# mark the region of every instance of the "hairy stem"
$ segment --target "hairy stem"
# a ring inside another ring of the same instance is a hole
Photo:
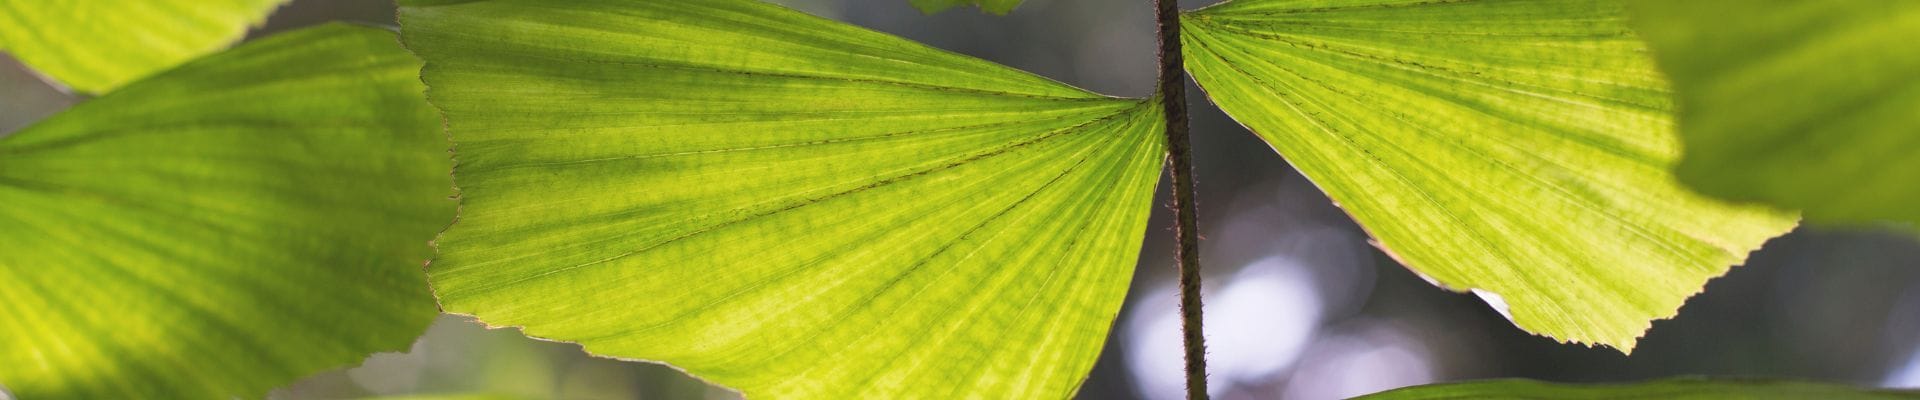
[[[1185,91],[1186,74],[1183,65],[1180,36],[1178,0],[1153,0],[1157,11],[1158,43],[1158,93],[1166,119],[1167,158],[1173,185],[1173,208],[1176,221],[1175,232],[1177,266],[1178,266],[1187,394],[1189,400],[1208,399],[1207,391],[1205,348],[1202,324],[1201,279],[1198,246],[1198,233],[1191,149]]]

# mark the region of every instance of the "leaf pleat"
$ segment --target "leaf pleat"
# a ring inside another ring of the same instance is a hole
[[[1920,3],[1908,1],[1848,2],[1773,0],[1735,7],[1719,7],[1701,2],[1636,0],[1632,3],[1637,27],[1648,40],[1664,71],[1673,78],[1680,105],[1680,130],[1687,152],[1675,169],[1683,182],[1704,193],[1733,200],[1762,202],[1786,209],[1802,210],[1811,222],[1862,225],[1902,222],[1909,232],[1920,232],[1920,74],[1920,48],[1911,42],[1920,35]]]
[[[1678,152],[1667,85],[1625,23],[1621,7],[1610,1],[1235,0],[1184,15],[1187,67],[1214,102],[1269,143],[1360,222],[1390,255],[1441,286],[1480,294],[1523,329],[1567,341],[1606,344],[1628,351],[1653,319],[1671,317],[1686,298],[1766,241],[1795,225],[1792,216],[1702,198],[1680,187],[1667,170]]]
[[[464,196],[461,220],[438,240],[441,254],[428,273],[444,308],[495,325],[522,327],[530,336],[579,343],[590,353],[612,357],[662,361],[755,398],[1057,398],[1071,395],[1095,361],[1131,277],[1163,156],[1159,108],[1150,101],[1104,97],[1019,71],[756,1],[739,0],[410,3],[401,10],[404,41],[425,58],[429,97],[444,111],[459,152],[456,178]]]
[[[285,0],[19,0],[0,3],[0,49],[38,71],[82,92],[103,93],[151,74],[217,51],[242,38],[250,26],[258,25]]]
[[[451,221],[454,210],[446,139],[416,77],[420,63],[400,47],[393,32],[330,24],[267,38],[168,71],[92,100],[0,140],[0,268],[0,381],[22,398],[256,398],[301,376],[359,361],[373,352],[404,350],[437,314],[420,267],[432,254],[428,242]]]

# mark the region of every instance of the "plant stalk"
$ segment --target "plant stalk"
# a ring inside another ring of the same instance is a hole
[[[1198,245],[1198,234],[1193,169],[1185,91],[1187,79],[1183,64],[1180,36],[1180,14],[1177,0],[1153,0],[1157,12],[1156,17],[1158,33],[1158,93],[1166,120],[1167,157],[1173,188],[1173,209],[1176,222],[1174,231],[1180,291],[1180,307],[1183,335],[1187,396],[1188,400],[1203,400],[1208,398],[1205,348],[1202,324],[1201,279]]]

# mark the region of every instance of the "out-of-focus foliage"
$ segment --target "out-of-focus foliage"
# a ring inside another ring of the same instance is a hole
[[[737,394],[689,377],[684,372],[662,364],[625,361],[589,355],[574,344],[529,339],[515,329],[490,329],[467,317],[443,315],[404,353],[377,353],[355,368],[317,374],[268,394],[268,399],[347,399],[383,396],[488,395],[531,400],[553,399],[584,400],[677,399],[738,400]]]
[[[1355,400],[1429,400],[1452,399],[1523,400],[1684,400],[1811,399],[1836,400],[1887,400],[1920,399],[1920,392],[1860,389],[1837,385],[1786,381],[1683,378],[1634,384],[1558,384],[1527,380],[1500,380],[1429,385],[1399,389],[1361,397]]]
[[[1705,193],[1736,200],[1764,202],[1788,209],[1802,209],[1810,221],[1855,224],[1897,221],[1920,226],[1920,44],[1920,1],[1844,1],[1766,0],[1733,5],[1699,1],[1640,0],[1633,3],[1639,31],[1651,43],[1664,70],[1673,80],[1680,104],[1679,126],[1687,150],[1676,171],[1685,183]]]
[[[82,92],[101,93],[156,72],[221,49],[242,37],[248,27],[259,23],[284,0],[8,0],[0,3],[0,50],[9,53],[40,72]]]
[[[909,0],[912,5],[926,13],[935,13],[959,6],[971,5],[976,6],[988,12],[1005,15],[1020,4],[1022,0]]]
[[[431,254],[427,242],[452,219],[450,167],[439,117],[423,98],[417,73],[420,63],[400,47],[391,31],[331,24],[267,38],[181,66],[87,102],[0,141],[0,267],[0,381],[25,399],[91,398],[253,398],[304,375],[357,362],[372,352],[405,349],[437,313],[419,269]]]
[[[1523,329],[1567,341],[1606,344],[1629,352],[1653,320],[1672,317],[1687,298],[1766,241],[1794,227],[1792,216],[1700,198],[1677,184],[1667,168],[1679,151],[1670,127],[1668,92],[1642,44],[1628,32],[1623,9],[1609,0],[1559,0],[1520,2],[1328,1],[1237,0],[1187,14],[1183,39],[1190,71],[1220,108],[1261,136],[1338,203],[1399,261],[1446,288],[1477,293]]]
[[[1137,256],[1163,154],[1159,107],[1149,101],[1101,96],[1016,70],[753,0],[635,1],[497,1],[402,3],[404,42],[428,62],[424,76],[459,148],[457,175],[464,198],[462,220],[438,240],[441,256],[428,271],[443,306],[494,325],[521,326],[531,336],[580,343],[592,354],[663,361],[756,398],[1054,398],[1071,396],[1092,366],[1119,309]]]
[[[374,397],[366,398],[362,400],[535,400],[522,397],[508,395],[490,394],[429,394],[427,395],[417,395]]]

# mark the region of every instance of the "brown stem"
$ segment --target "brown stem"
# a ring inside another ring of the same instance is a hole
[[[1158,42],[1158,93],[1166,119],[1167,158],[1173,185],[1173,208],[1176,221],[1175,232],[1180,291],[1180,308],[1184,343],[1187,396],[1188,400],[1203,400],[1208,398],[1207,392],[1205,348],[1202,324],[1201,279],[1198,246],[1198,233],[1191,149],[1185,91],[1186,81],[1180,38],[1180,18],[1177,0],[1152,0],[1157,10]]]

